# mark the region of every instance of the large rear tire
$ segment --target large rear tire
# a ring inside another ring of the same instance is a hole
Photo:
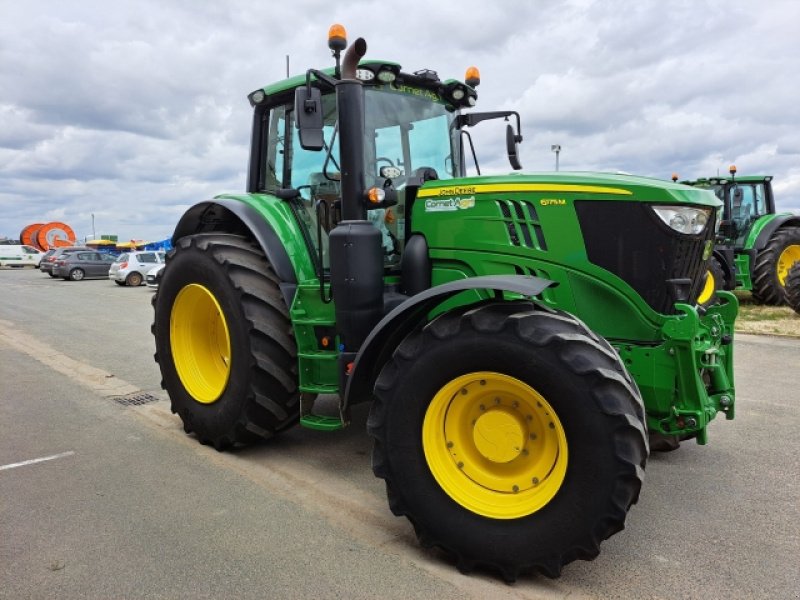
[[[800,262],[793,265],[789,271],[786,280],[785,291],[787,304],[800,316]]]
[[[160,285],[153,299],[155,318],[153,329],[156,342],[156,356],[163,378],[162,385],[169,393],[173,411],[179,415],[187,432],[194,432],[200,441],[221,450],[232,445],[241,445],[267,438],[299,421],[299,394],[297,380],[297,352],[289,315],[274,272],[261,249],[244,237],[224,234],[199,234],[180,239],[171,253]]]
[[[796,263],[800,262],[800,227],[785,227],[777,230],[772,236],[762,251],[758,253],[755,263],[752,296],[758,302],[770,305],[779,305],[785,302],[784,286],[786,278],[791,267]]]
[[[437,546],[454,556],[461,571],[485,565],[512,582],[519,573],[535,569],[552,578],[559,575],[563,566],[576,559],[592,559],[598,554],[600,542],[622,529],[629,507],[637,501],[648,453],[642,398],[613,349],[570,315],[545,310],[526,302],[488,303],[447,312],[404,339],[378,377],[367,429],[374,439],[373,472],[385,481],[391,510],[410,519],[423,546]]]

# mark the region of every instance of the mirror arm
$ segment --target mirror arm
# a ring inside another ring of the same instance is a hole
[[[462,139],[465,135],[469,143],[475,166],[477,174],[480,177],[481,173],[473,142],[470,133],[466,131],[462,131],[460,132]],[[462,143],[462,149],[463,147],[463,141]]]

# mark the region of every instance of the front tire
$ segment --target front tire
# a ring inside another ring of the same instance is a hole
[[[791,267],[800,261],[800,227],[784,227],[776,231],[756,259],[754,270],[752,296],[758,302],[770,305],[779,305],[784,303],[785,299],[784,287],[786,278]]]
[[[697,304],[704,307],[710,306],[718,301],[717,291],[721,289],[727,289],[725,274],[721,265],[715,257],[711,257],[708,264],[708,268],[705,281],[702,289],[697,299]]]
[[[76,268],[69,271],[68,279],[75,281],[79,281],[84,279],[85,275],[84,271],[80,268]]]
[[[593,559],[599,552],[599,543],[623,528],[628,509],[638,498],[648,451],[642,399],[613,349],[570,315],[547,311],[528,303],[488,303],[445,313],[404,340],[379,375],[367,428],[374,439],[373,468],[375,475],[385,480],[391,510],[410,519],[423,546],[437,546],[454,555],[461,571],[485,565],[512,582],[521,572],[535,569],[552,578],[559,575],[563,566],[576,559]]]
[[[288,312],[274,272],[260,248],[241,236],[218,234],[200,234],[180,239],[168,260],[162,281],[153,299],[155,318],[153,329],[156,341],[156,359],[161,369],[164,387],[169,394],[173,411],[179,415],[187,432],[194,432],[199,440],[220,450],[232,445],[243,445],[267,438],[299,421],[299,399],[296,348]]]

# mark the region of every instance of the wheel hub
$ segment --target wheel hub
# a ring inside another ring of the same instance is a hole
[[[427,411],[423,425],[423,447],[428,465],[437,482],[451,498],[469,510],[492,518],[509,519],[531,514],[549,502],[561,487],[566,472],[567,448],[564,430],[553,408],[538,392],[518,379],[498,373],[476,372],[456,378],[444,386],[434,397]]]
[[[796,262],[800,262],[800,245],[789,245],[781,253],[777,261],[777,274],[779,281],[782,286],[785,286],[787,276],[790,269]]]
[[[517,415],[502,408],[494,408],[477,418],[473,431],[473,441],[480,454],[489,460],[499,463],[507,463],[518,457],[522,450],[524,443],[524,432],[523,425]]]
[[[174,365],[184,387],[197,402],[208,404],[215,402],[223,393],[227,385],[230,373],[231,349],[230,337],[226,321],[220,305],[211,291],[200,284],[188,284],[177,294],[172,309],[170,319],[170,339]]]

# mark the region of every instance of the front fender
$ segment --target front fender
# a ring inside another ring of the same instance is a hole
[[[499,296],[504,292],[519,294],[526,297],[538,296],[545,289],[556,284],[552,281],[536,277],[512,275],[499,275],[468,278],[439,285],[412,296],[387,314],[370,333],[357,354],[347,381],[342,407],[346,411],[350,404],[355,404],[371,399],[372,386],[382,368],[400,342],[424,320],[428,314],[450,298],[464,291],[471,290],[492,290]]]

